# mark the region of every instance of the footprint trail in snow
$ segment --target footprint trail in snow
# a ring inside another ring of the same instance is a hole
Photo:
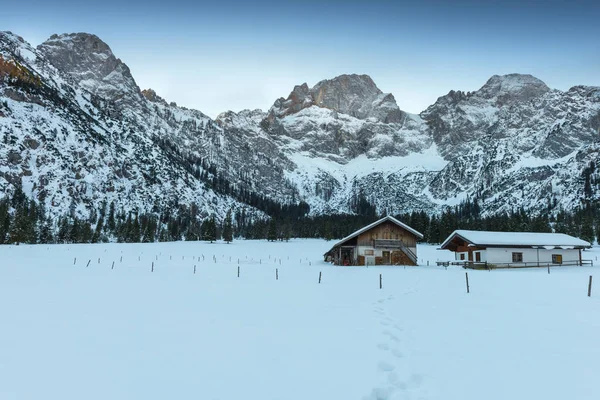
[[[362,400],[393,400],[397,399],[408,400],[428,399],[428,395],[423,384],[424,379],[423,375],[413,372],[410,367],[410,350],[408,341],[409,335],[405,332],[400,323],[390,316],[386,310],[389,303],[394,300],[394,296],[390,295],[374,302],[374,312],[380,324],[381,332],[376,348],[380,356],[376,366],[380,379],[378,385]]]

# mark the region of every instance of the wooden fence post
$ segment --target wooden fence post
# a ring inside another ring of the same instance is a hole
[[[469,284],[468,276],[468,272],[465,272],[466,278],[466,287],[467,293],[470,293]]]
[[[591,274],[589,278],[588,291],[588,297],[591,297],[592,283],[592,276]]]
[[[547,269],[547,273],[550,274],[550,264],[548,264]]]
[[[239,279],[240,275],[240,267],[238,264],[237,272],[237,276]]]
[[[380,277],[379,281],[380,285],[380,289],[382,289],[382,274],[380,274],[379,279]]]
[[[88,262],[86,266],[87,267],[89,267],[91,260],[88,260]]]
[[[321,282],[322,272],[320,270],[319,277],[319,285]]]
[[[278,270],[276,267],[276,280],[278,280]]]
[[[114,269],[114,265],[115,263],[113,260],[111,269]]]
[[[152,262],[151,272],[155,271],[154,270],[154,262]]]
[[[194,274],[196,274],[196,265],[194,265]]]
[[[76,263],[76,258],[74,258],[74,264],[73,265],[77,264]]]

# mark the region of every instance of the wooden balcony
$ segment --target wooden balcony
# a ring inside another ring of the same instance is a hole
[[[406,245],[400,240],[379,239],[375,239],[374,241],[373,239],[373,247],[376,248],[383,248],[398,249],[402,249],[406,247]]]

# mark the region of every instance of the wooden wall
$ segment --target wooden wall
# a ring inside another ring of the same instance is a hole
[[[374,239],[379,239],[402,240],[407,247],[416,247],[416,243],[417,239],[415,235],[401,227],[389,221],[386,221],[359,235],[358,240],[358,246],[372,246]]]

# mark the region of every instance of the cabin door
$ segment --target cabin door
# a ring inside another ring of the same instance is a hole
[[[376,264],[375,260],[375,256],[365,256],[365,265],[369,266],[370,265],[374,265]]]
[[[390,251],[383,251],[382,254],[382,262],[384,265],[388,265],[391,264]]]

